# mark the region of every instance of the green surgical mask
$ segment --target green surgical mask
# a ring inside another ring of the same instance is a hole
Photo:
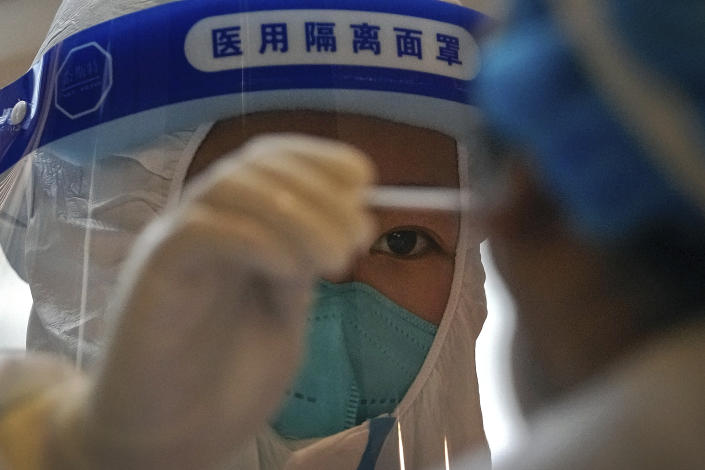
[[[282,409],[272,425],[281,436],[298,439],[328,436],[347,429],[379,415],[392,412],[412,383],[423,363],[438,328],[401,307],[367,284],[357,282],[338,284],[320,281],[313,310],[309,317],[308,350],[298,376],[288,393]]]

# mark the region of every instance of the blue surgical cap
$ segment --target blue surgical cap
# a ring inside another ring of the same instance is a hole
[[[652,230],[665,224],[680,228],[694,227],[705,228],[705,209],[668,170],[670,156],[650,153],[656,151],[643,141],[596,83],[582,57],[564,31],[565,25],[558,23],[556,14],[545,0],[519,0],[503,34],[486,47],[482,71],[477,83],[477,99],[494,131],[500,136],[528,150],[526,158],[546,191],[559,202],[567,217],[581,235],[600,242],[626,240],[644,230]],[[705,3],[701,0],[606,0],[600,3],[622,43],[641,64],[676,87],[694,110],[695,128],[700,136],[705,133]],[[705,166],[705,147],[700,157]]]

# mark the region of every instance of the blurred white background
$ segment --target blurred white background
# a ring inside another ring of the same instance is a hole
[[[25,335],[31,302],[29,287],[17,277],[0,250],[0,350],[17,349],[25,349]]]
[[[487,277],[485,285],[488,309],[488,316],[477,343],[476,351],[477,369],[484,423],[487,437],[492,453],[496,457],[509,451],[521,438],[526,429],[526,425],[521,416],[511,382],[510,347],[515,324],[515,312],[512,300],[494,266],[488,244],[484,243],[482,247],[482,257]]]
[[[525,427],[519,415],[509,379],[509,344],[514,324],[513,306],[491,262],[487,247],[483,245],[483,259],[486,265],[487,275],[486,289],[488,301],[489,315],[477,345],[477,367],[486,432],[492,451],[496,455],[505,453],[518,439]],[[11,82],[26,71],[45,35],[60,0],[0,0],[0,87]],[[29,289],[14,273],[0,252],[0,350],[24,348],[24,338],[31,301]]]

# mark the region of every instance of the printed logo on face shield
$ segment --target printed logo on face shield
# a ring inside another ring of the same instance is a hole
[[[112,56],[94,41],[93,42],[71,49],[62,64],[57,75],[55,95],[55,107],[72,120],[91,113],[99,109],[110,91],[113,82],[112,65]]]

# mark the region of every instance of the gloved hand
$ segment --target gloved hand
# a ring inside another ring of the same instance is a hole
[[[256,138],[236,155],[218,162],[187,190],[182,204],[148,227],[136,244],[122,277],[117,319],[107,356],[94,386],[85,388],[84,399],[74,399],[58,416],[52,452],[70,468],[131,469],[207,469],[223,461],[240,443],[263,427],[275,409],[296,369],[302,344],[311,289],[315,277],[343,270],[356,251],[370,242],[371,222],[364,209],[364,190],[372,178],[372,170],[362,153],[338,142],[293,135]]]

